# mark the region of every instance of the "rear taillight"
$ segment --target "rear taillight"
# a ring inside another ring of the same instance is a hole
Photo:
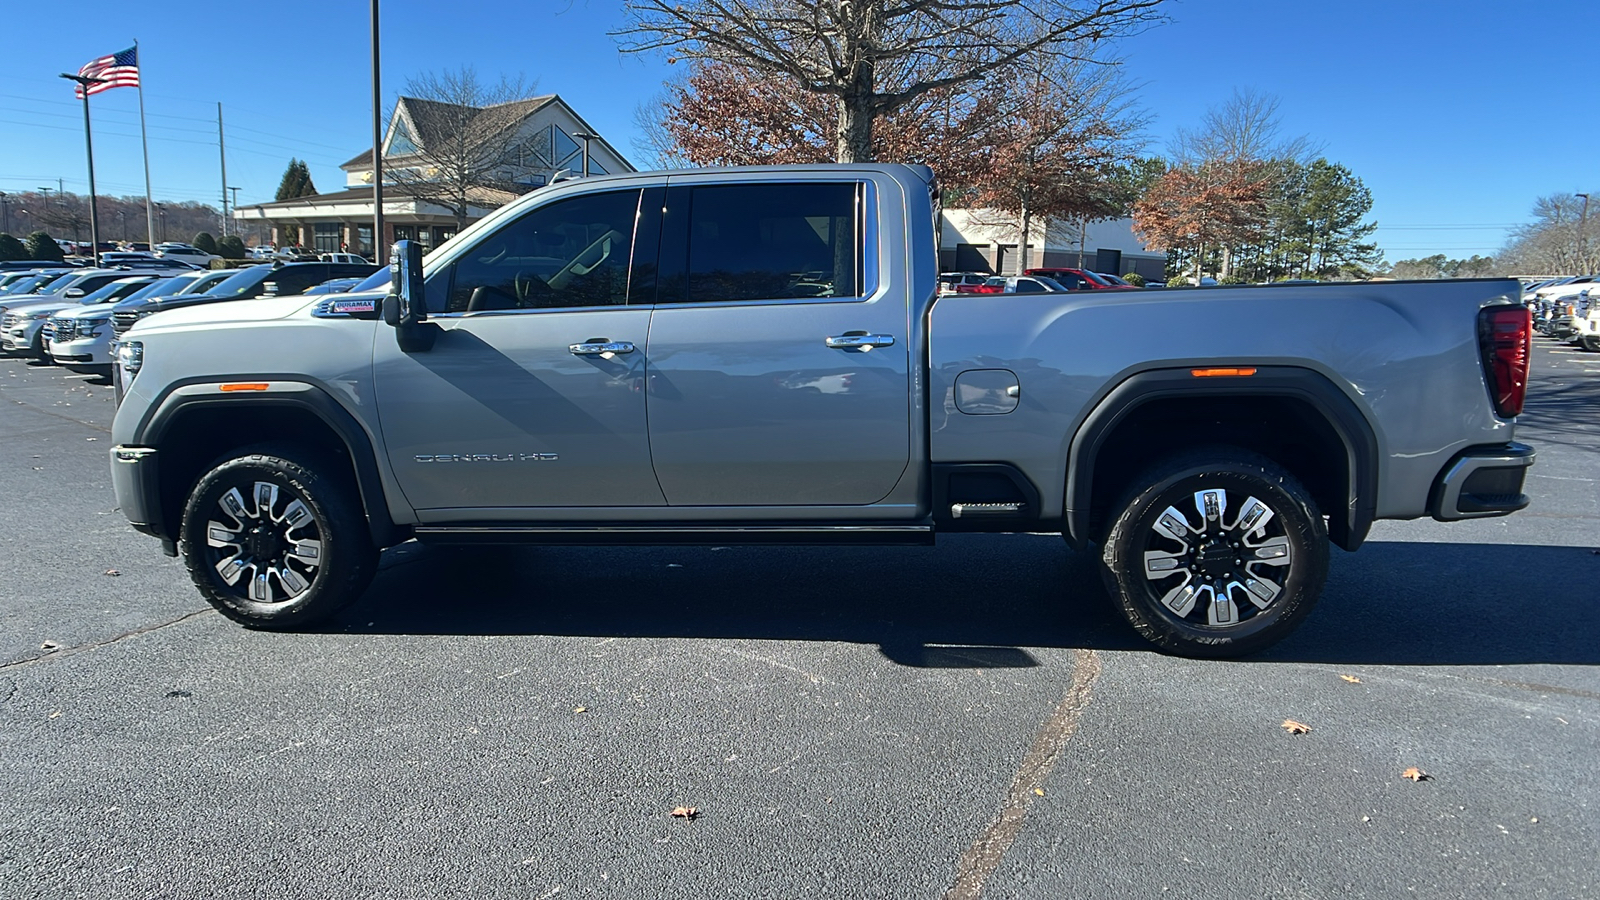
[[[1531,348],[1531,312],[1522,306],[1498,306],[1484,309],[1479,316],[1480,349],[1491,396],[1497,414],[1505,419],[1521,414],[1525,400]]]

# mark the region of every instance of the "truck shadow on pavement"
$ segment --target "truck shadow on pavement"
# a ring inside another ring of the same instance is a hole
[[[1039,664],[1025,648],[1075,648],[1156,652],[1125,625],[1105,594],[1091,556],[1072,553],[1054,536],[961,535],[944,538],[937,548],[644,547],[632,548],[402,546],[386,553],[383,568],[364,597],[327,626],[331,632],[408,634],[527,634],[828,641],[874,644],[897,665],[939,668],[1012,668]],[[1246,661],[1397,665],[1600,664],[1600,605],[1594,602],[1600,557],[1588,547],[1377,542],[1352,555],[1335,550],[1328,585],[1318,607],[1294,635]]]

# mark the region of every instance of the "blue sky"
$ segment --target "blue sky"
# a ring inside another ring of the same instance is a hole
[[[1540,194],[1600,189],[1600,142],[1586,124],[1600,80],[1590,40],[1600,29],[1600,2],[1542,0],[1521,4],[1475,0],[1346,0],[1313,4],[1265,0],[1184,0],[1169,5],[1173,21],[1124,43],[1127,71],[1151,120],[1152,150],[1240,87],[1278,95],[1286,133],[1305,134],[1372,188],[1379,239],[1391,261],[1441,252],[1454,256],[1493,252]],[[156,199],[219,201],[221,180],[216,143],[216,103],[221,100],[228,141],[228,178],[245,204],[270,198],[291,155],[308,160],[320,190],[343,186],[338,165],[370,144],[369,3],[358,0],[302,5],[175,1],[150,5],[88,0],[65,19],[56,5],[9,3],[6,48],[0,52],[0,192],[28,190],[65,180],[68,191],[86,192],[81,108],[58,75],[140,40]],[[672,69],[658,56],[622,55],[607,33],[623,21],[615,0],[552,2],[383,0],[383,81],[388,104],[411,74],[474,65],[482,77],[522,73],[545,93],[558,93],[626,155],[633,149],[635,107],[656,94]],[[136,90],[117,89],[93,97],[98,185],[102,194],[143,194]]]

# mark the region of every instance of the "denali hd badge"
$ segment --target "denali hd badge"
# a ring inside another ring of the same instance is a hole
[[[540,461],[553,461],[559,458],[556,453],[514,453],[510,454],[451,454],[417,455],[413,458],[420,463],[462,463]]]

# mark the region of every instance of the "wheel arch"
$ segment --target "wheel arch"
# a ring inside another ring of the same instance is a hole
[[[1361,546],[1376,516],[1379,450],[1376,432],[1355,402],[1321,373],[1299,366],[1260,366],[1248,377],[1194,377],[1190,368],[1151,370],[1131,375],[1106,394],[1085,419],[1069,443],[1064,503],[1066,539],[1076,548],[1102,539],[1109,509],[1140,471],[1180,448],[1172,439],[1181,429],[1187,446],[1202,442],[1240,445],[1278,462],[1303,482],[1328,518],[1330,541],[1349,551]]]
[[[318,386],[249,377],[236,380],[262,382],[285,389],[256,392],[184,391],[197,385],[176,385],[140,422],[138,443],[159,450],[159,468],[155,486],[160,514],[159,536],[166,540],[175,538],[186,494],[209,464],[229,451],[263,443],[292,443],[323,454],[342,464],[337,474],[354,486],[375,547],[383,548],[404,541],[407,532],[389,514],[373,441],[354,416]]]

